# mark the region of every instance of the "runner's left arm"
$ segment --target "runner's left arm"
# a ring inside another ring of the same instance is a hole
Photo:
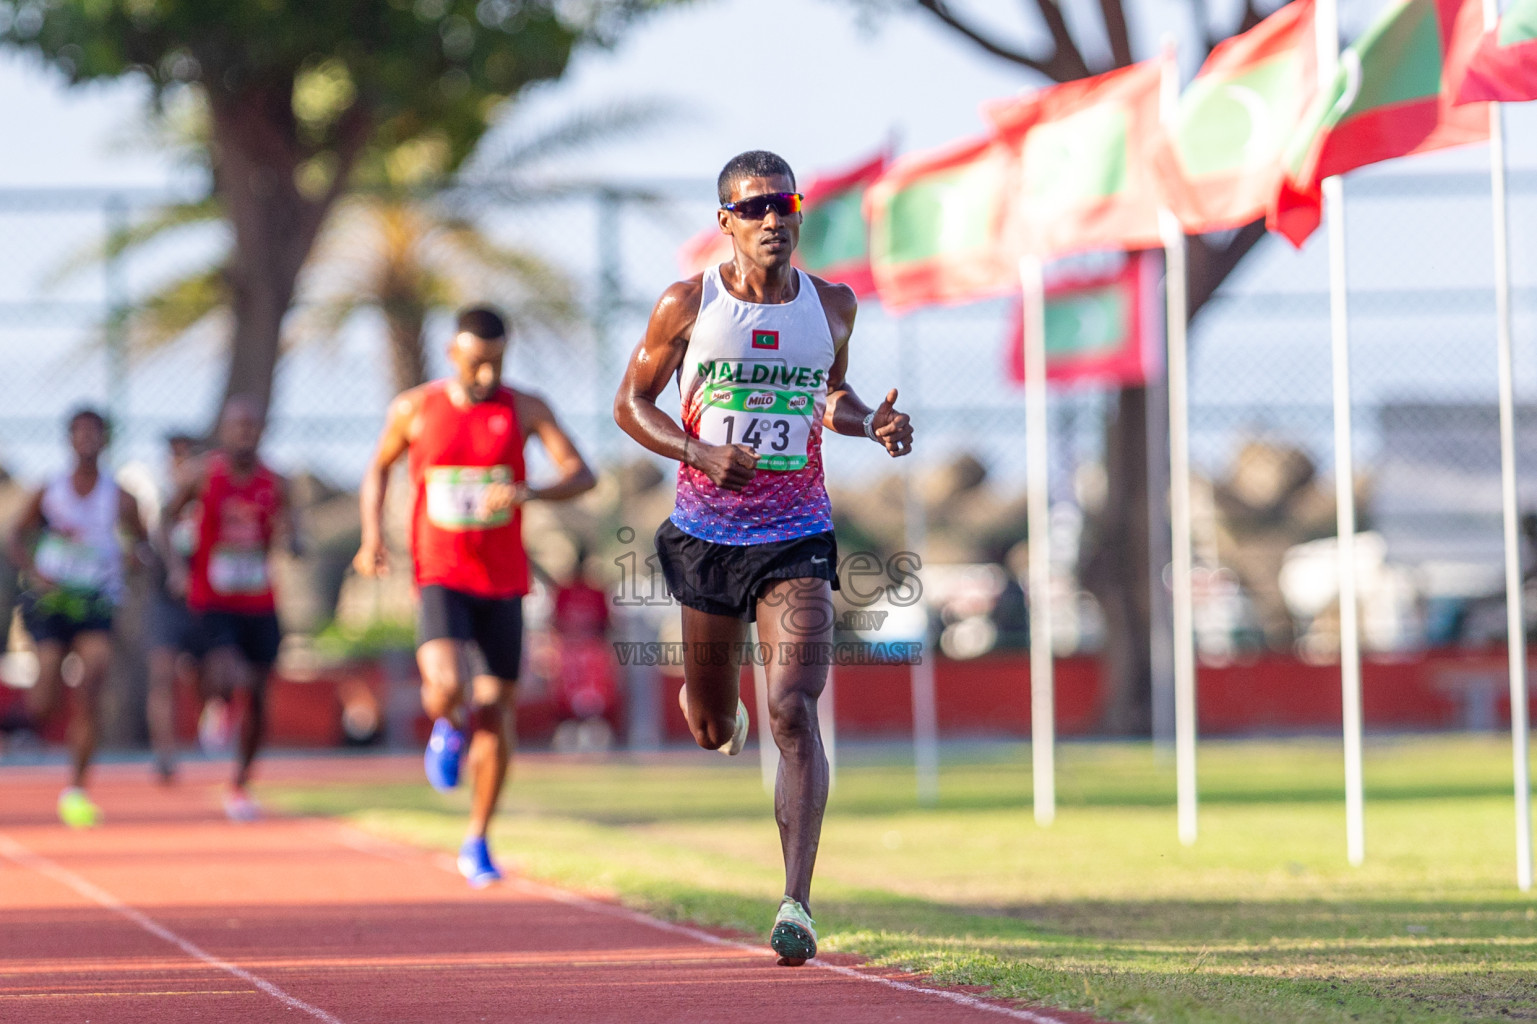
[[[823,420],[824,428],[847,436],[866,436],[865,421],[874,412],[871,424],[874,439],[884,447],[893,458],[911,453],[913,432],[909,417],[893,408],[899,392],[893,387],[882,403],[873,410],[860,399],[846,380],[848,351],[857,305],[852,290],[846,286],[829,284],[818,280],[817,284],[836,349],[836,354],[828,376],[828,398]]]
[[[119,529],[133,540],[133,554],[136,561],[145,568],[152,568],[156,563],[158,554],[150,541],[149,533],[143,518],[137,501],[133,495],[124,488],[118,487],[118,517]]]
[[[526,434],[537,434],[559,474],[557,480],[547,486],[536,488],[521,485],[519,494],[511,496],[515,504],[530,500],[563,500],[582,494],[595,486],[596,479],[570,437],[563,429],[546,403],[536,395],[518,392],[516,396],[518,418]]]

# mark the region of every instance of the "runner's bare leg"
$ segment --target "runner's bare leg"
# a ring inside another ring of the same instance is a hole
[[[152,748],[158,765],[168,767],[173,763],[176,752],[174,706],[179,652],[173,647],[157,646],[148,653],[148,690],[146,702],[146,715]]]
[[[459,642],[448,637],[425,641],[417,648],[417,661],[422,680],[421,697],[424,710],[431,719],[446,718],[460,726],[458,711],[462,702]]]
[[[820,653],[831,648],[833,618],[830,583],[819,578],[780,581],[766,591],[757,606],[758,637],[771,651],[766,668],[770,725],[781,756],[775,791],[775,812],[780,831],[786,874],[785,893],[811,912],[809,894],[829,787],[829,769],[820,734],[817,701],[826,685],[828,667]]]
[[[470,834],[477,837],[485,837],[506,778],[515,739],[515,681],[481,674],[472,680],[473,706],[468,716],[470,731],[466,763],[472,780]]]
[[[234,782],[237,787],[245,787],[249,781],[252,765],[265,737],[266,727],[266,697],[271,670],[270,666],[249,666],[245,667],[250,676],[247,707],[243,717]]]
[[[111,634],[105,631],[93,630],[78,634],[74,643],[74,648],[82,663],[82,677],[77,690],[77,700],[69,728],[72,763],[72,786],[84,787],[87,773],[98,742],[99,730],[99,697],[109,666],[111,651]]]
[[[685,606],[681,609],[685,647],[684,672],[688,706],[687,717],[689,726],[698,744],[707,749],[716,749],[730,741],[734,732],[740,682],[739,645],[744,639],[744,623],[736,617],[712,614]]]
[[[56,640],[47,640],[37,644],[38,677],[27,695],[27,710],[34,730],[41,730],[46,722],[57,711],[63,700],[64,686],[62,675],[62,663],[68,649]]]

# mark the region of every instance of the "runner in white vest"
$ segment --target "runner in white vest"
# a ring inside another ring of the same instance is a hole
[[[745,743],[749,722],[738,692],[744,623],[757,620],[760,640],[776,653],[766,668],[771,727],[782,758],[775,799],[787,880],[769,942],[783,965],[797,966],[817,953],[809,891],[828,788],[828,769],[818,726],[817,701],[826,683],[828,664],[817,652],[830,650],[838,559],[821,459],[822,430],[872,439],[894,456],[910,453],[913,433],[907,416],[894,410],[895,388],[875,410],[862,403],[845,380],[856,302],[852,290],[799,271],[790,264],[799,237],[801,200],[789,164],[771,152],[753,151],[734,157],[718,176],[720,230],[732,238],[733,259],[665,290],[627,367],[614,407],[618,425],[648,449],[680,462],[675,511],[656,533],[657,552],[670,590],[682,605],[683,636],[690,649],[680,701],[699,745],[736,755]],[[682,425],[659,409],[655,401],[676,375],[680,386]]]
[[[63,661],[71,651],[79,657],[82,669],[69,730],[72,759],[72,782],[60,795],[58,809],[62,821],[74,827],[87,827],[98,822],[100,811],[84,792],[87,771],[97,743],[99,695],[111,653],[112,614],[123,590],[124,554],[118,531],[143,544],[148,537],[135,499],[100,471],[99,458],[108,440],[105,420],[96,410],[82,409],[69,419],[69,437],[75,458],[75,467],[32,495],[9,536],[9,555],[28,585],[22,596],[23,620],[37,648],[40,675],[28,694],[28,710],[34,725],[41,725],[58,711],[64,696]]]

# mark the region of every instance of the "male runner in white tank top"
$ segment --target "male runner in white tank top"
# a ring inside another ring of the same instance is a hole
[[[27,583],[22,598],[23,620],[36,645],[40,673],[28,696],[28,713],[38,727],[59,710],[64,698],[63,661],[71,651],[79,657],[82,668],[69,729],[72,763],[71,784],[59,795],[58,812],[65,825],[88,828],[99,820],[99,810],[85,793],[86,774],[97,743],[99,694],[109,665],[113,609],[122,596],[124,560],[119,531],[143,545],[148,537],[135,499],[101,471],[98,460],[107,443],[106,423],[100,412],[82,408],[69,419],[69,437],[75,458],[74,467],[31,496],[9,535],[9,556]]]
[[[819,733],[817,705],[829,668],[818,652],[830,649],[838,559],[822,468],[822,429],[880,442],[893,457],[911,452],[912,430],[907,415],[895,411],[896,389],[873,411],[857,397],[844,379],[857,303],[851,290],[799,271],[789,262],[799,239],[801,201],[789,164],[771,152],[751,151],[731,159],[718,178],[720,230],[732,238],[733,260],[669,287],[662,295],[626,370],[615,401],[615,421],[647,449],[679,461],[677,508],[656,534],[657,552],[671,592],[680,601],[687,656],[682,704],[698,744],[735,755],[744,745],[749,725],[738,691],[744,623],[757,620],[760,640],[774,653],[766,667],[771,726],[781,757],[775,800],[786,872],[785,890],[769,941],[783,965],[800,965],[817,951],[808,895],[828,789],[828,768]],[[682,426],[654,404],[676,374],[680,383]]]

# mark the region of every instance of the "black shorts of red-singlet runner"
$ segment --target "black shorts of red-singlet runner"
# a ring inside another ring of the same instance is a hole
[[[521,596],[498,598],[484,597],[435,584],[422,586],[419,592],[418,646],[435,639],[450,639],[472,644],[478,649],[489,675],[514,681],[519,675],[522,651],[523,620]]]

